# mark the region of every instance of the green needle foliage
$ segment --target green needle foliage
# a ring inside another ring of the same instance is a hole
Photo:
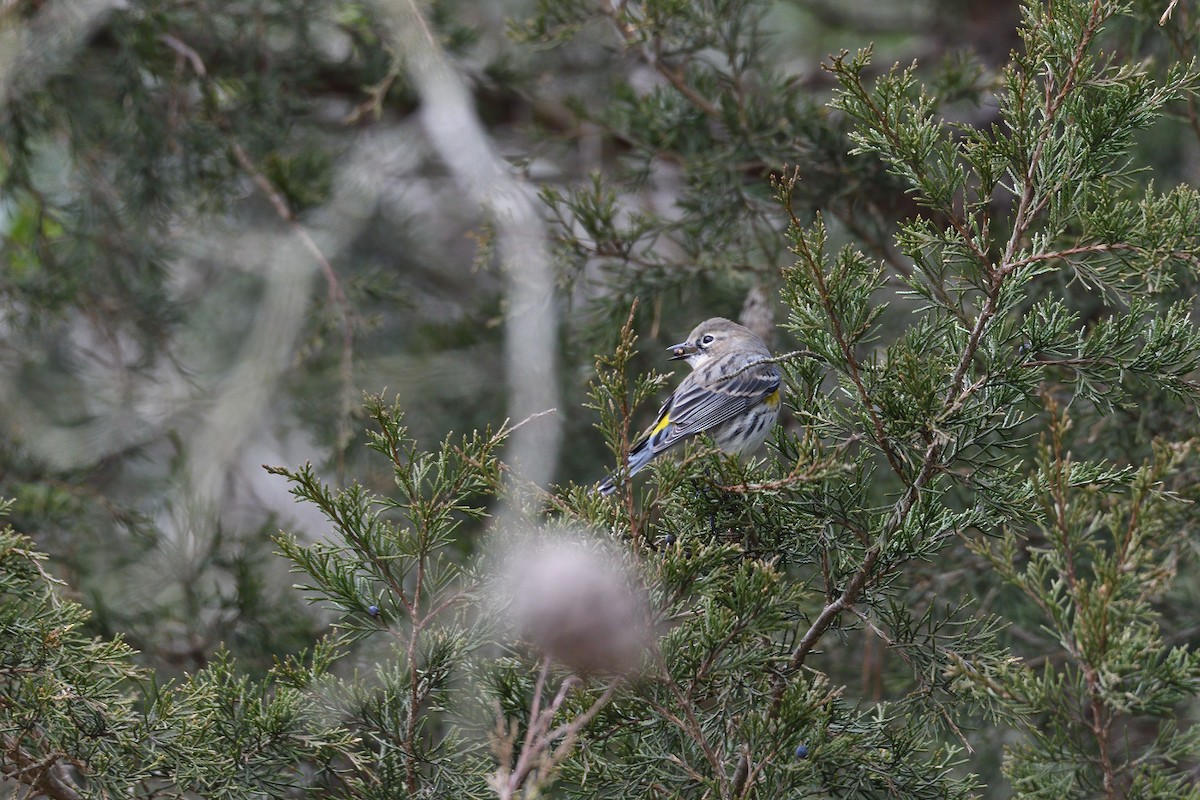
[[[502,454],[511,426],[448,435],[428,449],[406,428],[399,402],[368,397],[368,448],[390,480],[337,487],[316,467],[269,467],[328,523],[316,539],[290,531],[275,539],[307,599],[334,615],[335,636],[251,681],[228,654],[173,686],[158,688],[124,645],[79,634],[84,609],[66,600],[21,536],[0,536],[0,771],[35,794],[56,797],[259,797],[652,798],[1199,798],[1200,735],[1191,724],[1200,685],[1193,592],[1199,333],[1193,319],[1200,249],[1200,192],[1151,182],[1142,139],[1194,101],[1200,73],[1180,57],[1189,29],[1139,60],[1162,10],[1100,0],[1057,0],[1023,6],[1019,47],[995,74],[953,58],[929,78],[920,65],[876,70],[871,47],[834,56],[825,67],[833,95],[822,106],[770,59],[764,2],[542,1],[535,19],[513,27],[528,40],[562,44],[602,24],[621,54],[653,70],[659,84],[642,92],[623,82],[577,106],[626,153],[625,169],[543,191],[568,277],[601,276],[604,338],[583,406],[608,447],[610,464],[555,488],[529,486]],[[675,314],[663,301],[759,292],[779,288],[785,400],[790,413],[760,457],[739,461],[716,452],[702,436],[601,498],[591,480],[621,470],[642,419],[676,380],[642,367],[637,332]],[[667,162],[683,185],[674,214],[629,213],[624,200]],[[599,669],[584,655],[612,655],[632,636],[642,647],[637,665]],[[995,110],[982,124],[950,113],[966,97]],[[567,541],[571,559],[544,561]]]
[[[44,556],[31,550],[29,540],[6,527],[0,534],[0,770],[15,792],[54,799],[199,796],[219,798],[279,797],[310,783],[346,754],[352,755],[357,740],[343,725],[327,726],[312,692],[330,661],[332,648],[322,645],[313,652],[310,666],[280,665],[266,681],[252,681],[221,653],[207,669],[174,686],[160,686],[134,662],[135,652],[120,640],[101,640],[80,631],[89,612],[63,595],[62,586],[45,572]]]
[[[1190,647],[1165,643],[1154,604],[1160,602],[1178,570],[1177,554],[1186,546],[1187,522],[1179,501],[1163,482],[1188,454],[1189,444],[1157,447],[1152,461],[1136,469],[1073,460],[1068,420],[1053,406],[1050,428],[1040,444],[1028,486],[1037,507],[1038,546],[1028,546],[1009,529],[993,539],[973,543],[1002,577],[1037,607],[1043,632],[1060,650],[1058,657],[1041,659],[1042,664],[1010,662],[987,676],[963,664],[963,684],[1001,697],[1044,724],[1028,727],[1028,740],[1007,754],[1006,771],[1021,796],[1177,798],[1198,796],[1199,789],[1174,765],[1194,759],[1200,743],[1195,730],[1179,730],[1173,711],[1200,688],[1200,660]]]

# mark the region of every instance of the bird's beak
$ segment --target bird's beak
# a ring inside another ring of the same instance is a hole
[[[683,360],[696,353],[698,349],[695,345],[686,341],[672,346],[666,349],[671,353],[669,360]]]

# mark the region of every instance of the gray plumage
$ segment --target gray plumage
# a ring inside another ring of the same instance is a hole
[[[746,328],[725,318],[716,317],[696,325],[685,341],[669,348],[672,360],[685,360],[693,369],[663,406],[654,425],[630,450],[627,475],[633,476],[656,456],[695,435],[707,432],[722,451],[739,454],[755,450],[765,440],[778,417],[782,377],[776,366],[768,362],[772,354],[759,337]],[[597,488],[605,496],[615,491],[617,480],[610,477]]]

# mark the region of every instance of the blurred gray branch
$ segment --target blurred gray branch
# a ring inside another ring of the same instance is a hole
[[[558,395],[554,372],[557,355],[557,314],[554,302],[554,275],[546,244],[546,232],[532,189],[520,182],[493,146],[475,110],[472,96],[449,62],[415,0],[380,0],[379,5],[391,25],[402,60],[420,96],[420,117],[431,144],[462,187],[497,227],[497,247],[506,282],[506,370],[509,396],[508,415],[514,423],[558,405]],[[561,425],[556,415],[551,415],[517,429],[511,438],[507,462],[518,465],[524,478],[540,486],[550,481],[558,455]]]
[[[104,23],[110,13],[123,5],[122,0],[62,0],[45,3],[32,19],[23,23],[17,20],[16,10],[0,7],[0,98],[4,98],[6,105],[39,86],[57,72],[67,69],[72,62],[71,54],[85,44],[88,36]]]

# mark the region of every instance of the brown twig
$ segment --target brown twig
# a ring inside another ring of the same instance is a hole
[[[838,463],[832,459],[826,459],[825,461],[812,463],[802,470],[799,460],[789,474],[780,479],[758,483],[745,483],[729,485],[716,485],[721,491],[738,494],[751,494],[769,491],[776,491],[800,484],[809,483],[822,477]]]
[[[354,398],[353,360],[354,332],[353,315],[335,269],[306,228],[299,221],[282,193],[257,167],[247,152],[234,137],[230,120],[214,111],[216,125],[226,134],[229,150],[240,167],[265,196],[279,218],[287,224],[321,269],[326,282],[328,300],[338,314],[341,337],[339,372],[341,386],[340,407],[337,419],[337,470],[340,480],[344,480],[345,464],[345,448],[351,436],[350,419]],[[177,54],[181,61],[185,61],[211,92],[210,77],[200,54],[185,42],[170,34],[161,34],[158,39]]]
[[[82,800],[83,795],[79,789],[61,768],[61,762],[66,755],[60,752],[53,752],[43,758],[37,759],[26,752],[17,741],[4,737],[2,742],[5,755],[11,760],[13,766],[0,769],[0,774],[26,786],[31,790],[44,795],[52,800]]]
[[[543,708],[543,698],[551,661],[548,655],[542,660],[535,686],[527,726],[520,753],[515,764],[503,763],[489,781],[500,800],[512,800],[536,771],[535,783],[539,785],[545,782],[570,752],[582,731],[611,699],[620,683],[620,678],[613,679],[587,710],[573,719],[554,728],[550,727],[554,717],[563,704],[570,690],[580,683],[580,678],[570,676],[563,680],[551,701]],[[511,741],[514,734],[509,734],[505,750],[506,762],[511,762]],[[501,722],[501,730],[508,728]]]
[[[791,200],[790,186],[785,198],[785,209],[793,225],[799,234],[797,238],[797,253],[805,262],[809,269],[820,300],[832,327],[834,336],[846,365],[847,372],[855,386],[860,400],[870,419],[880,448],[892,469],[903,480],[905,472],[883,426],[882,420],[869,396],[861,375],[861,369],[851,341],[843,327],[827,285],[820,256],[811,251],[802,232],[804,227],[795,213]],[[789,179],[792,186],[800,178],[797,170]]]
[[[344,481],[345,463],[345,450],[350,438],[350,419],[353,402],[354,379],[353,374],[353,351],[354,343],[353,314],[336,272],[309,232],[296,218],[286,200],[265,175],[258,170],[240,143],[230,137],[229,144],[237,162],[266,196],[280,218],[292,228],[293,232],[313,257],[323,273],[327,286],[327,295],[330,303],[338,314],[341,337],[341,350],[339,360],[339,371],[341,390],[340,412],[337,418],[337,470],[340,480]]]
[[[664,60],[661,51],[661,41],[656,39],[653,50],[649,49],[638,33],[638,29],[624,17],[625,9],[611,0],[601,6],[602,13],[609,17],[628,46],[637,51],[643,60],[657,71],[682,95],[698,109],[709,117],[718,118],[722,115],[720,108],[702,95],[688,83],[682,70]]]
[[[683,718],[651,698],[649,702],[654,710],[672,723],[692,739],[704,754],[712,774],[721,788],[721,797],[729,796],[729,780],[726,776],[720,756],[709,741],[699,721],[695,715],[694,704],[673,677],[656,642],[652,648],[658,672],[658,677],[671,693],[677,706],[683,714]],[[702,779],[689,766],[687,771],[702,783]]]

